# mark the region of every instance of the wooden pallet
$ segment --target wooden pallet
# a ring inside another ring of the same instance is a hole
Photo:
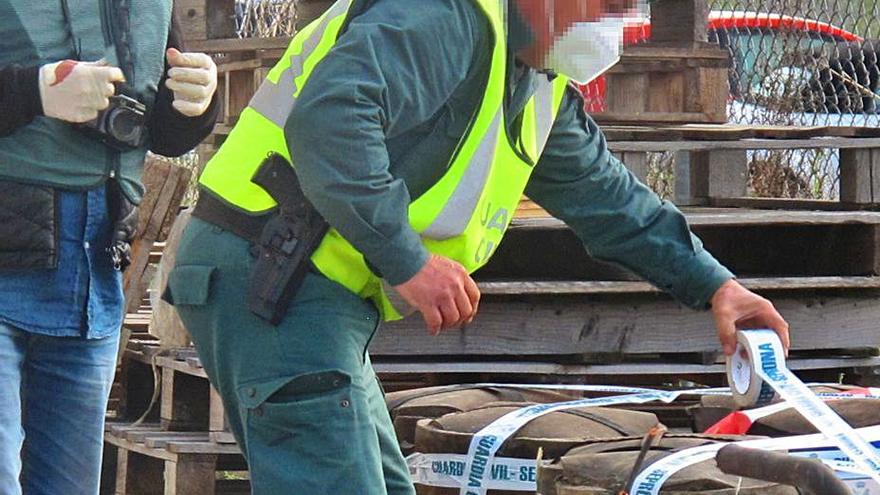
[[[109,424],[105,433],[105,440],[109,454],[116,453],[116,474],[114,487],[103,487],[102,492],[120,495],[189,495],[244,494],[250,493],[245,461],[236,445],[212,442],[207,433],[171,432],[163,430],[156,423],[137,426]]]
[[[745,200],[748,175],[748,150],[839,150],[840,200],[844,208],[880,206],[880,174],[873,171],[880,167],[880,131],[874,128],[852,127],[786,127],[710,125],[670,127],[612,127],[608,129],[609,149],[644,183],[648,172],[647,154],[653,152],[675,152],[675,202],[680,205],[716,205],[732,199],[741,202]],[[800,200],[789,202],[788,207],[798,207]]]

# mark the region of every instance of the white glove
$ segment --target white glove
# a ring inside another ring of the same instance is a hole
[[[191,117],[202,115],[207,109],[210,104],[217,86],[217,69],[215,63],[207,54],[194,52],[183,53],[171,47],[166,53],[167,61],[171,67],[168,71],[165,84],[174,94],[173,108],[182,114]]]
[[[39,71],[39,86],[44,116],[75,123],[82,123],[95,119],[100,111],[109,107],[109,97],[115,93],[114,82],[124,82],[124,74],[119,68],[110,66],[103,62],[82,62],[69,60],[43,65]]]

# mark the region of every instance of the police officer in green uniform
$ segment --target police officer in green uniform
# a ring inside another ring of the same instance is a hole
[[[712,308],[725,352],[732,353],[736,326],[771,326],[788,342],[788,326],[768,301],[742,288],[689,231],[681,213],[637,181],[608,151],[602,132],[584,112],[582,99],[567,79],[587,81],[616,61],[623,16],[635,7],[633,0],[423,0],[341,0],[295,37],[201,177],[202,197],[182,240],[166,293],[192,334],[209,377],[222,396],[234,432],[249,463],[254,494],[410,494],[414,492],[366,349],[381,320],[398,319],[408,307],[421,313],[431,334],[469,323],[477,313],[480,293],[469,274],[484,264],[499,243],[523,192],[576,231],[593,257],[622,264],[696,309]],[[252,272],[262,259],[254,247],[277,212],[278,199],[250,180],[269,152],[291,160],[305,195],[331,227],[310,258],[309,270],[282,320],[276,325],[251,312],[247,301]]]

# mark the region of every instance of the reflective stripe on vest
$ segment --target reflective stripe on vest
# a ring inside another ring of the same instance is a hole
[[[509,224],[532,170],[548,139],[568,81],[558,76],[552,82],[545,76],[538,76],[536,91],[524,108],[518,143],[510,142],[503,107],[508,58],[503,17],[507,0],[473,0],[490,20],[495,42],[484,96],[444,175],[408,207],[411,227],[419,233],[428,251],[459,261],[470,273],[485,264],[497,247]],[[250,213],[262,213],[275,207],[274,199],[249,180],[263,158],[271,151],[281,153],[297,167],[296,158],[290,156],[284,138],[284,124],[314,68],[328,53],[337,39],[350,11],[352,0],[339,0],[321,17],[295,36],[283,57],[269,73],[225,142],[207,165],[200,180],[202,186],[232,205]],[[386,320],[400,318],[400,311],[394,308],[381,279],[371,272],[362,255],[332,228],[312,257],[312,262],[324,275],[363,297],[372,299]]]

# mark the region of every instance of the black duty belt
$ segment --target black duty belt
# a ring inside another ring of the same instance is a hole
[[[263,231],[268,221],[271,217],[271,212],[258,215],[250,215],[229,205],[206,190],[202,189],[192,215],[193,216],[228,231],[253,243],[259,243]]]

